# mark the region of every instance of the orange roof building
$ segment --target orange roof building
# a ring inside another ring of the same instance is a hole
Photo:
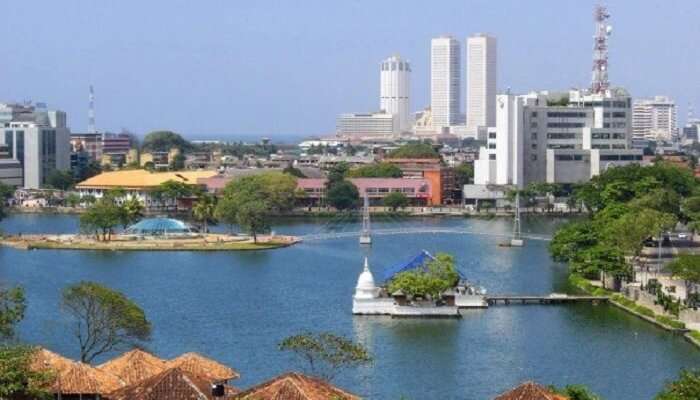
[[[115,391],[105,396],[109,400],[214,400],[212,383],[207,380],[178,368],[171,368],[138,383]],[[223,398],[230,398],[230,394],[228,397],[224,396]],[[216,397],[220,399],[223,397]]]
[[[123,381],[125,385],[132,385],[154,376],[168,369],[166,361],[154,356],[149,353],[139,349],[134,349],[125,353],[120,356],[98,366],[97,368],[118,377]]]
[[[496,397],[494,400],[568,400],[567,397],[554,393],[545,387],[534,382],[525,382],[513,389]]]
[[[227,366],[194,352],[189,352],[167,362],[169,368],[178,368],[184,371],[208,380],[211,382],[225,382],[229,380],[236,379],[240,377],[239,373]]]
[[[198,179],[209,178],[217,175],[217,171],[190,171],[168,172],[151,172],[146,170],[138,169],[136,170],[124,170],[101,173],[77,184],[75,189],[82,190],[106,190],[116,188],[123,188],[127,190],[147,190],[156,188],[161,184],[167,181],[175,181],[197,186]]]
[[[306,376],[302,374],[292,372],[281,375],[272,379],[241,392],[232,398],[242,400],[246,399],[267,400],[326,400],[330,399],[343,400],[359,400],[359,397],[336,387],[322,380]]]

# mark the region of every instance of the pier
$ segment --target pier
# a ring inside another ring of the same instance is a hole
[[[598,304],[610,300],[607,296],[568,295],[562,294],[551,294],[549,295],[498,295],[486,296],[487,303],[490,305],[495,305],[502,304],[506,305],[515,304],[552,304],[575,303],[580,303],[585,302],[594,304]]]

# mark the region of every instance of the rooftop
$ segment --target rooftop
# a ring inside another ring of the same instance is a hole
[[[284,374],[248,389],[240,393],[233,398],[238,399],[275,400],[283,399],[325,400],[329,399],[344,400],[359,400],[359,397],[334,386],[322,380],[294,372]]]
[[[182,370],[201,377],[205,378],[214,382],[220,382],[240,378],[239,373],[227,366],[194,352],[189,352],[167,362],[169,367],[176,367]]]
[[[513,389],[496,397],[494,400],[568,400],[568,398],[552,392],[543,386],[533,382],[525,382]]]
[[[122,187],[126,189],[143,189],[154,188],[165,182],[170,180],[195,185],[200,178],[208,178],[216,175],[217,171],[191,171],[169,172],[151,172],[139,169],[140,170],[127,170],[108,172],[102,173],[79,183],[75,188],[82,189],[106,189],[118,187]]]
[[[178,368],[171,368],[140,382],[140,383],[114,391],[105,397],[111,400],[213,400],[212,387],[211,382],[200,377]]]
[[[126,385],[131,385],[137,383],[160,373],[168,369],[167,362],[149,353],[139,349],[135,349],[125,353],[120,356],[102,364],[96,368],[119,377]]]

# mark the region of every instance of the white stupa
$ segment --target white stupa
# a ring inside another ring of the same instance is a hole
[[[364,267],[363,272],[359,275],[355,291],[354,299],[374,299],[378,297],[379,289],[376,287],[373,275],[369,269],[368,260],[365,256],[364,263]]]

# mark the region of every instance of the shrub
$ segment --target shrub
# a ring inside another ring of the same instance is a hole
[[[650,309],[646,307],[638,305],[634,304],[636,305],[633,305],[633,309],[637,312],[645,316],[650,317],[655,317],[655,313]]]

